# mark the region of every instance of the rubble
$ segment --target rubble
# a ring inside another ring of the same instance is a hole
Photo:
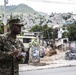
[[[65,57],[65,51],[62,51],[56,50],[57,52],[58,53],[51,56],[45,56],[42,58],[40,58],[40,63],[45,63],[47,65],[37,65],[39,66],[30,64],[29,65],[27,64],[20,64],[19,67],[19,71],[29,71],[33,70],[46,69],[52,68],[63,67],[72,66],[76,66],[76,60],[66,60]]]
[[[67,50],[65,54],[65,59],[68,60],[76,60],[76,49],[70,49],[72,50]]]

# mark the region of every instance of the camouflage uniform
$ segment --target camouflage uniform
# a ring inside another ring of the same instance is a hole
[[[25,49],[22,42],[18,39],[15,39],[11,38],[10,33],[8,33],[2,36],[0,36],[0,75],[19,75],[19,71],[17,70],[19,70],[18,65],[19,64],[21,60],[17,59],[17,57],[14,57],[8,53],[12,52],[13,49],[14,51],[13,47],[14,45],[17,49],[21,48],[19,49],[24,52]]]

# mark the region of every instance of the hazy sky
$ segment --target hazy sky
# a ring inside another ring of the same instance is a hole
[[[62,13],[66,12],[64,13],[71,12],[76,13],[76,0],[8,0],[8,4],[6,5],[17,5],[21,3],[25,3],[27,5],[31,7],[35,10],[40,12],[44,12],[50,14],[52,12],[56,13],[54,12],[58,13]],[[0,0],[0,5],[3,5],[4,1],[3,3],[3,0]]]

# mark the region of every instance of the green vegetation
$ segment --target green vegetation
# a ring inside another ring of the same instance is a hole
[[[6,6],[6,9],[7,13],[21,13],[19,12],[24,13],[38,13],[30,7],[24,4],[20,4],[18,5]],[[0,6],[0,13],[4,12],[3,11],[3,6]]]
[[[70,41],[76,41],[76,20],[75,22],[67,27],[68,31],[67,35]]]
[[[34,26],[28,31],[33,32],[41,32],[42,30],[42,26],[40,25],[36,25]]]
[[[30,32],[41,32],[44,38],[45,37],[46,39],[50,39],[53,38],[53,29],[52,28],[47,26],[47,25],[42,26],[40,25],[37,25],[33,26],[30,30]]]
[[[67,20],[67,19],[71,18],[71,15],[65,15],[67,16],[63,16],[63,19]]]

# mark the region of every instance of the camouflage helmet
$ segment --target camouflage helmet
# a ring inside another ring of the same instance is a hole
[[[16,18],[18,19],[11,19],[8,23],[9,25],[13,25],[13,24],[21,26],[23,26],[23,23],[20,22],[20,19]]]

